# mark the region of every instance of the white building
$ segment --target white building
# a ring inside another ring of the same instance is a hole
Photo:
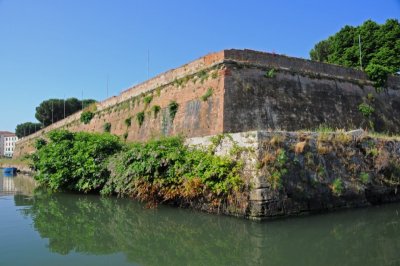
[[[6,131],[0,131],[0,156],[11,157],[13,156],[14,148],[15,148],[15,144],[18,139],[18,138],[14,133]]]

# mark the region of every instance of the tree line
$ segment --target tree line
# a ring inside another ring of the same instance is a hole
[[[17,125],[15,131],[17,136],[20,138],[27,136],[72,114],[86,107],[91,104],[96,102],[95,100],[91,99],[78,100],[77,98],[70,98],[66,99],[49,99],[42,102],[36,108],[35,117],[40,123],[31,122],[27,122],[23,123]]]
[[[371,80],[375,82],[376,87],[383,87],[388,74],[397,74],[400,70],[400,22],[396,19],[388,19],[385,23],[381,25],[371,20],[367,20],[361,25],[356,27],[347,25],[343,27],[340,31],[329,37],[325,40],[318,42],[310,52],[310,58],[315,61],[330,63],[350,67],[357,68],[365,71]]]

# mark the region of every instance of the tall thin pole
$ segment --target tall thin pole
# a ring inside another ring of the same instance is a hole
[[[52,125],[54,122],[54,114],[53,116],[54,110],[54,102],[52,99]]]
[[[65,95],[64,93],[64,98],[63,103],[64,107],[63,105],[64,109],[64,118],[65,120],[66,112],[66,107],[65,103],[66,105],[65,100]]]
[[[150,53],[148,48],[147,55],[147,79],[149,79],[149,72],[150,64],[149,66],[150,62]]]
[[[363,70],[362,61],[361,45],[361,38],[360,33],[358,37],[359,41],[359,52],[360,64],[361,70]]]

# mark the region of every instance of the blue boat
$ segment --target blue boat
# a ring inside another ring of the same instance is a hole
[[[4,174],[7,175],[5,174],[10,175],[10,174],[15,175],[17,172],[17,168],[13,167],[7,167],[9,168],[4,168],[3,171]]]

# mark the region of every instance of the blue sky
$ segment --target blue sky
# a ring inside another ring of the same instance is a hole
[[[315,0],[305,1],[217,0],[188,1],[176,0],[33,0],[0,0],[0,130],[14,131],[16,125],[23,122],[36,121],[34,117],[35,109],[42,101],[50,98],[81,97],[82,89],[84,98],[103,100],[107,95],[107,75],[109,82],[108,96],[117,95],[123,90],[147,79],[147,51],[150,51],[150,77],[179,66],[202,56],[208,53],[230,48],[245,48],[285,54],[290,56],[308,58],[309,50],[319,41],[335,33],[345,25],[358,25],[369,18],[383,24],[387,18],[400,18],[400,0],[327,1]]]

